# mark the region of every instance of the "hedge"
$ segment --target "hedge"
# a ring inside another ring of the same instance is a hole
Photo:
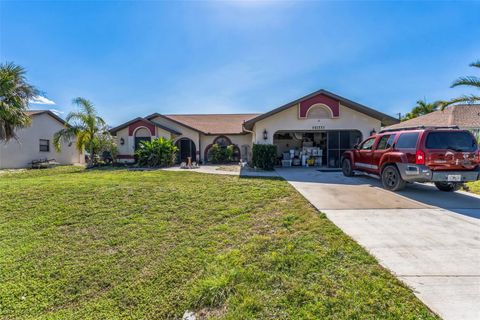
[[[259,168],[265,170],[273,170],[276,161],[277,153],[277,146],[272,144],[254,144],[252,150],[253,153],[252,158],[252,163],[253,167]]]

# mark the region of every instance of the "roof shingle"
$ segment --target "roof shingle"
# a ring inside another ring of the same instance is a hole
[[[440,110],[412,119],[390,126],[384,129],[396,129],[408,127],[423,126],[457,126],[461,128],[480,128],[480,104],[472,104],[470,105],[456,105],[448,107],[442,111]]]
[[[259,115],[260,114],[184,114],[186,115],[179,114],[174,115],[163,115],[165,117],[184,124],[190,127],[207,134],[239,134],[243,133],[243,123]]]

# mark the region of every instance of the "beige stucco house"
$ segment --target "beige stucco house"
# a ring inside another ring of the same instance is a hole
[[[145,117],[139,117],[111,129],[111,133],[116,136],[119,149],[119,160],[127,162],[134,161],[134,153],[140,141],[159,137],[172,138],[179,148],[178,161],[184,161],[188,157],[203,164],[209,161],[209,149],[215,142],[223,146],[233,144],[235,147],[234,160],[250,161],[253,144],[276,144],[279,158],[286,152],[308,148],[315,148],[319,166],[339,167],[341,153],[375,132],[379,131],[381,127],[398,123],[397,119],[360,104],[324,90],[319,90],[289,103],[262,114],[210,114],[178,115],[154,113]]]
[[[63,165],[80,163],[84,163],[84,155],[76,149],[75,143],[63,143],[60,153],[56,151],[53,145],[53,137],[55,133],[64,127],[64,120],[59,117],[52,112],[47,110],[33,110],[28,112],[32,119],[31,125],[16,132],[18,139],[13,139],[6,143],[0,141],[0,169],[11,168],[19,168],[30,167],[32,161],[43,159],[53,159],[58,163]]]

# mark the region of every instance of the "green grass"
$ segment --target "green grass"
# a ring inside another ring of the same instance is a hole
[[[137,172],[121,170],[103,171],[87,171],[74,167],[1,174],[0,182],[0,319],[180,319],[185,310],[194,310],[203,317],[217,319],[429,319],[436,318],[417,298],[358,245],[338,229],[322,214],[318,212],[285,181],[272,179],[244,179],[233,176],[207,175],[189,172],[171,172],[159,171]]]
[[[479,181],[471,182],[467,183],[468,189],[471,192],[476,194],[480,194],[480,179]]]

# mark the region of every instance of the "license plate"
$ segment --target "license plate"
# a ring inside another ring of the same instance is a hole
[[[457,182],[461,181],[462,176],[460,175],[447,175],[447,180],[450,182]]]

